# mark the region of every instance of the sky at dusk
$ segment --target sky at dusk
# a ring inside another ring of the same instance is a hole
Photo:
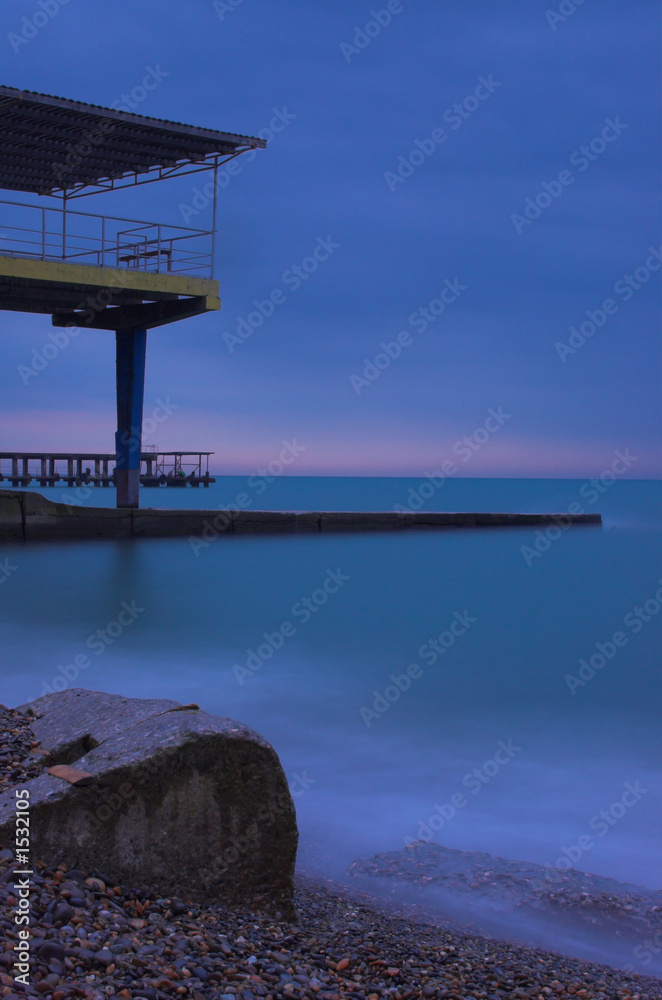
[[[617,451],[634,456],[627,475],[636,479],[660,476],[660,282],[662,254],[659,219],[660,7],[657,0],[502,0],[365,0],[186,0],[41,0],[4,0],[0,14],[1,84],[122,108],[128,94],[136,113],[269,139],[267,149],[239,158],[237,174],[221,173],[217,273],[223,310],[148,333],[144,442],[163,449],[214,450],[214,472],[250,474],[294,441],[300,454],[290,468],[292,474],[419,475],[450,460],[467,476],[591,477],[611,467]],[[0,318],[0,449],[112,451],[115,426],[114,336],[104,331],[82,331],[35,376],[25,375],[52,332],[50,317],[3,312]],[[207,228],[211,218],[203,174],[75,202],[75,210]],[[48,21],[25,39],[24,21],[48,7]],[[148,72],[157,84],[149,92],[137,90]],[[33,202],[39,199],[4,191],[4,199]]]

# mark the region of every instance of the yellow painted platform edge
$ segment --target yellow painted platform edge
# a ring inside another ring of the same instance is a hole
[[[220,290],[219,282],[212,279],[196,278],[179,275],[132,272],[127,269],[105,268],[61,262],[34,260],[10,257],[0,255],[0,275],[35,280],[135,291],[160,292],[193,296],[204,296],[218,301],[218,306],[208,305],[210,309],[220,308],[219,294]]]

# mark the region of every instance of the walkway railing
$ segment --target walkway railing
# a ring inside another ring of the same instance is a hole
[[[185,274],[208,278],[213,277],[213,233],[183,227],[92,214],[6,201],[0,201],[0,256],[8,256],[159,273]]]

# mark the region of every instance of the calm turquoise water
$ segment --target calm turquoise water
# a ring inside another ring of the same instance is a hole
[[[135,696],[168,697],[247,722],[275,744],[293,787],[302,837],[301,859],[334,875],[357,857],[404,846],[405,839],[431,835],[442,844],[550,864],[577,851],[578,838],[589,834],[592,844],[577,861],[577,868],[662,888],[659,842],[662,791],[659,728],[661,615],[655,595],[662,577],[661,487],[658,482],[620,481],[604,487],[601,495],[581,481],[450,480],[425,503],[425,509],[566,511],[571,502],[604,513],[604,527],[574,527],[549,540],[528,529],[489,529],[373,535],[220,538],[195,555],[187,539],[3,546],[1,555],[15,568],[0,586],[2,638],[1,702],[17,704],[67,684]],[[142,506],[234,506],[243,491],[254,509],[388,509],[407,502],[421,480],[278,478],[260,494],[241,477],[226,477],[208,490],[143,490]],[[113,491],[98,489],[85,496],[58,488],[42,491],[53,498],[112,504]],[[576,682],[582,658],[600,664],[599,642],[608,656],[586,683]],[[134,619],[118,634],[115,622],[124,602],[135,606]],[[631,805],[622,801],[627,782],[640,790]],[[90,663],[77,671],[77,655]]]

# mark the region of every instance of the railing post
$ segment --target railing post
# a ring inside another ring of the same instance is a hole
[[[66,261],[66,238],[67,234],[66,229],[66,210],[67,200],[66,189],[63,194],[63,203],[62,226],[62,259]]]
[[[213,194],[212,217],[211,257],[210,274],[210,278],[214,279],[215,267],[215,252],[216,242],[217,220],[218,194],[218,159],[216,159],[213,174]]]
[[[160,273],[161,269],[161,223],[158,226],[158,235],[157,258],[157,273]]]
[[[42,260],[46,260],[46,209],[42,207],[41,211],[42,215]]]
[[[102,268],[105,267],[105,233],[106,229],[105,225],[106,221],[106,217],[102,215],[102,243],[101,260],[101,264]]]

